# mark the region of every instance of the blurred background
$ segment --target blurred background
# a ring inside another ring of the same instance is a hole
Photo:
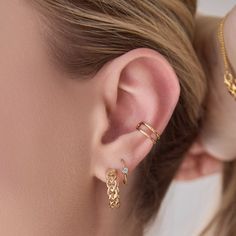
[[[235,4],[236,6],[236,0],[199,0],[199,11],[203,13],[205,13],[209,15],[218,15],[222,16],[226,14]]]
[[[198,236],[200,229],[204,227],[213,214],[219,201],[221,188],[220,189],[221,174],[216,174],[214,175],[190,182],[174,182],[171,187],[164,201],[159,215],[151,225],[144,236]],[[232,7],[236,5],[236,0],[199,0],[198,11],[205,14],[212,15],[224,16]]]

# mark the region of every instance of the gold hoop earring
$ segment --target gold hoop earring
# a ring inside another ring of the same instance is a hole
[[[125,163],[124,159],[121,159],[121,161],[123,165],[122,171],[123,177],[123,183],[126,185],[128,181],[128,168]]]
[[[149,124],[146,122],[143,121],[139,123],[138,124],[136,127],[137,130],[139,131],[153,142],[153,144],[155,144],[160,140],[160,136],[156,130]],[[150,135],[146,130],[147,130],[152,133]],[[141,127],[145,127],[145,130],[143,128]]]
[[[119,208],[120,206],[120,199],[119,188],[119,184],[117,180],[117,170],[115,169],[109,169],[106,173],[106,177],[107,193],[109,201],[109,204],[110,208],[114,209],[115,208]]]

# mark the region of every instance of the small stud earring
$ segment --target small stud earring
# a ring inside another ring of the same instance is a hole
[[[128,168],[125,163],[124,159],[121,159],[121,161],[123,165],[122,171],[123,175],[123,183],[126,184],[127,184],[128,180],[128,170],[129,172]]]

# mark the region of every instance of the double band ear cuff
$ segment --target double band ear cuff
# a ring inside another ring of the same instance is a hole
[[[153,144],[155,144],[160,140],[160,136],[158,132],[149,124],[146,122],[143,121],[139,123],[138,124],[136,127],[137,130],[139,131],[153,142]]]

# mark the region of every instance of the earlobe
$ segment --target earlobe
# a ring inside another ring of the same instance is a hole
[[[220,161],[215,157],[208,152],[202,144],[200,138],[198,138],[192,145],[186,154],[183,162],[179,169],[175,178],[175,180],[182,181],[188,181],[211,175],[219,172],[222,171],[222,162]]]
[[[93,145],[93,154],[92,169],[95,176],[104,182],[106,181],[105,174],[108,168],[112,168],[122,170],[122,164],[121,160],[124,159],[131,173],[151,150],[154,144],[152,139],[158,139],[170,120],[179,97],[180,89],[177,77],[171,66],[165,58],[157,52],[151,49],[139,48],[128,52],[110,62],[101,70],[97,79],[98,83],[103,83],[98,87],[101,89],[103,109],[100,112],[99,123],[96,123],[95,132],[100,132],[96,136],[97,138]],[[152,129],[148,128],[144,123],[137,128],[138,124],[143,121],[152,127]],[[118,177],[120,182],[123,177]]]

